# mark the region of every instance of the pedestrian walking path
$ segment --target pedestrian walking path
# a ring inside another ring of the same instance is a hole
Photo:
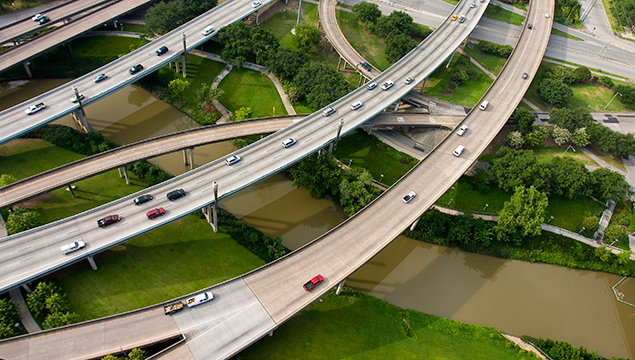
[[[29,311],[23,296],[19,288],[15,288],[9,291],[9,293],[12,301],[19,305],[19,310],[21,319],[24,326],[27,332],[30,333],[41,331],[41,329],[34,319]]]

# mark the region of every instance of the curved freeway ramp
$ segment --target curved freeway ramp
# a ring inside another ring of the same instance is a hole
[[[524,30],[512,55],[498,78],[484,96],[491,104],[486,111],[473,110],[464,121],[471,126],[465,137],[450,136],[427,157],[396,184],[363,210],[339,226],[294,253],[243,276],[211,288],[218,296],[213,302],[175,314],[172,318],[188,341],[174,350],[180,355],[200,359],[225,358],[235,354],[271,331],[325,293],[374,256],[430,207],[443,192],[468,169],[502,127],[522,98],[530,83],[521,79],[523,71],[535,76],[547,44],[551,26],[551,18],[545,20],[544,13],[553,13],[554,3],[549,0],[535,0],[530,3],[528,19],[533,23],[543,25],[532,31]],[[0,342],[0,354],[15,359],[36,359],[24,349],[40,349],[54,337],[63,345],[49,348],[47,354],[50,359],[87,357],[108,346],[114,351],[121,348],[129,348],[129,342],[112,343],[106,338],[85,338],[80,347],[68,334],[85,323],[6,340]],[[98,327],[106,333],[118,327],[118,320],[123,314],[92,322],[92,326]],[[326,281],[310,293],[301,288],[303,283],[318,273],[324,275]],[[139,314],[139,323],[164,316],[150,308],[130,313]],[[402,202],[401,197],[412,189],[419,195],[407,205]],[[460,143],[467,148],[461,157],[452,156],[452,152]],[[288,127],[281,136],[274,135],[270,137],[275,142],[285,138],[290,131]],[[174,358],[168,352],[164,358]]]
[[[179,132],[141,141],[88,157],[30,177],[0,188],[0,208],[11,206],[57,188],[62,187],[98,174],[141,160],[192,147],[248,136],[274,133],[305,117],[304,115],[296,115],[245,121],[193,129]],[[408,113],[396,113],[380,113],[367,123],[369,127],[392,126],[424,126],[453,128],[463,120],[464,116],[436,114],[432,116],[426,114]]]

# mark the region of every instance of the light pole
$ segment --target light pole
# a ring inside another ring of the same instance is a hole
[[[348,166],[350,167],[352,163],[352,159],[349,159],[349,163]]]
[[[483,207],[483,211],[485,211],[489,205],[489,204],[486,203],[484,209]]]
[[[453,198],[451,198],[447,205],[449,206],[450,204],[453,200]]]
[[[555,216],[550,216],[550,219],[546,222],[549,223],[554,217]]]
[[[581,230],[578,232],[580,233],[585,230],[587,229],[583,226]]]
[[[379,182],[381,183],[382,179],[383,181],[384,174],[380,174],[380,178]]]
[[[574,148],[570,145],[569,145],[566,150],[565,150],[561,156],[561,157],[565,155],[565,154],[569,149],[570,148],[574,151],[572,152],[576,152],[575,148]]]
[[[613,100],[618,94],[622,97],[622,94],[618,92],[616,92],[616,93],[607,104],[604,108],[605,110],[608,107]]]

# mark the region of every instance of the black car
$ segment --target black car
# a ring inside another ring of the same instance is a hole
[[[139,72],[142,70],[143,70],[143,66],[140,64],[138,64],[129,69],[129,72],[131,75]]]
[[[39,23],[41,25],[46,23],[50,21],[50,19],[46,16],[44,16],[40,18]]]
[[[168,51],[168,47],[167,46],[163,46],[157,50],[156,53],[157,56],[160,56],[164,54]]]
[[[368,71],[371,71],[372,69],[371,65],[365,61],[361,61],[360,64],[360,65]]]
[[[185,191],[182,189],[178,189],[167,193],[167,195],[166,196],[168,200],[173,201],[181,197],[185,196]]]
[[[143,195],[135,199],[134,200],[135,205],[140,205],[147,202],[152,200],[153,199],[152,195],[148,194],[144,195]]]

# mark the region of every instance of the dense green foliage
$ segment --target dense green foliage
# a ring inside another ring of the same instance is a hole
[[[216,6],[218,0],[176,0],[166,3],[162,1],[149,8],[146,14],[146,26],[151,31],[161,35],[166,33],[193,19],[197,16],[207,11]]]
[[[50,329],[71,324],[79,320],[79,315],[69,311],[70,306],[66,296],[62,291],[60,287],[53,283],[46,281],[42,281],[37,286],[32,293],[27,295],[26,303],[30,311],[35,317],[40,319],[44,318],[42,325],[43,329]]]
[[[138,348],[134,348],[126,355],[122,356],[108,355],[100,359],[103,360],[143,360],[147,358],[147,357],[144,350]]]
[[[397,35],[391,36],[387,39],[386,48],[386,56],[390,62],[396,62],[411,51],[419,42],[408,35],[404,33],[398,33]]]
[[[469,66],[470,62],[468,58],[464,55],[460,55],[452,68],[450,78],[445,86],[444,91],[450,93],[460,86],[465,84],[471,79],[476,79],[477,74]]]
[[[614,17],[618,19],[619,25],[622,27],[631,27],[635,26],[635,0],[611,0],[609,3],[609,9],[611,13]]]
[[[41,217],[37,212],[18,207],[15,207],[9,214],[5,224],[8,235],[11,235],[37,227],[43,224]]]
[[[505,44],[503,45],[498,44],[487,41],[481,41],[478,46],[479,50],[483,51],[483,52],[498,56],[504,58],[508,58],[513,50],[513,47]]]
[[[630,105],[635,104],[635,85],[629,84],[620,84],[615,87],[615,94],[619,96],[619,101],[624,104],[628,104]]]
[[[218,208],[218,220],[219,226],[226,232],[239,244],[249,250],[264,261],[269,262],[274,260],[287,254],[290,250],[282,245],[282,239],[278,237],[272,239],[253,227],[240,220],[238,220],[230,213],[221,208]]]
[[[552,110],[549,115],[549,123],[567,129],[571,132],[573,132],[577,129],[585,127],[592,123],[593,119],[588,109],[582,108],[573,109],[565,108],[561,108]]]
[[[320,31],[317,27],[305,24],[300,24],[295,27],[297,45],[299,50],[306,52],[314,52],[318,44],[320,43],[322,36]]]
[[[525,135],[531,133],[533,130],[533,124],[535,120],[535,115],[528,109],[524,107],[518,107],[514,113],[513,118],[517,125],[517,130],[521,133]]]
[[[548,339],[543,339],[541,338],[537,339],[527,336],[522,336],[523,340],[533,344],[541,350],[542,352],[547,354],[552,360],[609,360],[593,352],[590,352],[583,347],[577,348],[565,342],[555,341]],[[627,359],[613,357],[611,360],[625,360]]]
[[[31,138],[39,138],[62,148],[84,155],[93,155],[116,147],[118,146],[99,133],[95,132],[84,133],[63,125],[49,124],[32,131],[25,136]]]
[[[352,9],[353,13],[357,16],[358,20],[365,22],[376,22],[380,18],[381,14],[381,10],[378,9],[378,5],[375,3],[371,3],[364,1],[355,4]]]
[[[556,107],[563,107],[571,96],[573,96],[573,93],[570,87],[565,83],[559,79],[545,78],[540,83],[538,92],[540,97],[551,104]]]
[[[218,31],[218,38],[223,47],[221,55],[224,60],[228,60],[232,59],[236,61],[239,67],[246,61],[253,59],[253,42],[251,41],[250,28],[246,23],[238,21],[222,28]]]
[[[518,186],[509,201],[505,202],[503,209],[499,213],[496,229],[498,240],[507,241],[512,239],[517,243],[521,243],[521,236],[538,235],[541,233],[541,225],[545,219],[546,209],[548,205],[548,199],[546,194],[537,190],[534,186],[527,188],[522,186]]]
[[[295,77],[293,82],[295,91],[290,92],[290,97],[295,101],[302,102],[314,109],[319,109],[327,105],[349,93],[353,88],[346,80],[343,74],[330,67],[327,63],[312,63],[307,66],[302,67]]]
[[[308,62],[308,55],[303,52],[291,50],[286,48],[280,47],[277,52],[275,52],[266,64],[267,68],[282,80],[288,82],[292,81],[299,72]]]
[[[635,138],[630,134],[623,134],[615,131],[601,124],[595,123],[591,123],[586,128],[586,132],[589,136],[590,141],[598,145],[601,150],[618,156],[631,155],[635,155]]]
[[[9,299],[4,299],[0,299],[0,339],[8,338],[17,335],[16,329],[14,325],[20,321],[20,318],[18,310],[18,305],[13,302]]]

